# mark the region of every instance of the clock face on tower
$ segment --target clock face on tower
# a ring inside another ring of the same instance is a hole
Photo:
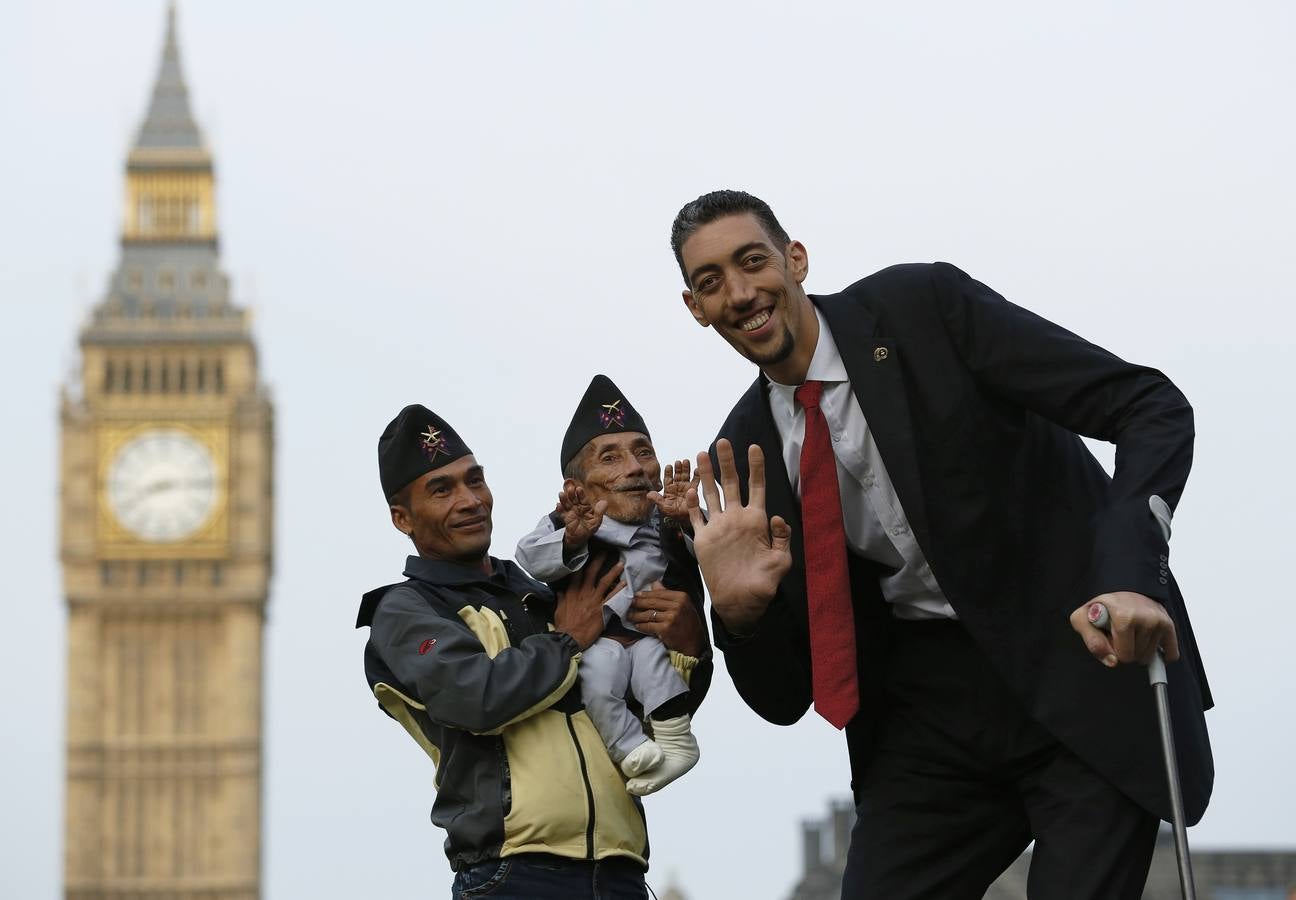
[[[111,511],[121,525],[138,538],[152,542],[174,542],[182,540],[198,531],[212,513],[217,499],[216,467],[211,453],[205,444],[185,431],[168,428],[147,430],[124,444],[109,465],[107,475],[107,496]]]

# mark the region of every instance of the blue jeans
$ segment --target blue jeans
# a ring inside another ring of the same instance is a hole
[[[544,854],[532,853],[515,855],[468,867],[457,873],[452,885],[452,900],[469,900],[488,897],[494,900],[629,900],[644,900],[648,897],[642,867],[627,858],[617,857],[595,861],[571,859]]]

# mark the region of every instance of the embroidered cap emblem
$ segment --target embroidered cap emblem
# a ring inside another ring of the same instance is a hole
[[[602,404],[599,419],[603,428],[609,428],[614,424],[621,427],[624,424],[625,412],[619,405],[623,400],[619,399],[611,404]]]
[[[876,362],[881,362],[887,359],[889,355],[889,350],[885,347],[878,347],[874,349],[873,357]]]
[[[436,643],[436,639],[431,638],[423,641],[418,648],[419,655],[425,655]]]
[[[434,462],[438,454],[444,452],[449,453],[445,438],[440,430],[436,430],[433,426],[429,425],[427,432],[421,434],[421,448],[429,462]]]

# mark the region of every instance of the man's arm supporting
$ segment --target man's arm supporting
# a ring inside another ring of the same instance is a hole
[[[780,584],[792,567],[790,526],[780,517],[767,517],[764,460],[760,446],[746,447],[747,503],[742,503],[741,478],[730,441],[720,438],[710,454],[699,454],[697,472],[708,515],[702,517],[698,490],[689,490],[688,502],[699,566],[711,597],[717,645],[725,654],[727,668],[743,700],[762,717],[775,724],[791,724],[799,719],[812,702],[809,649]],[[713,456],[722,480],[718,490],[714,479]]]
[[[566,633],[554,632],[526,637],[515,647],[504,647],[492,654],[463,622],[440,616],[414,590],[396,588],[385,598],[374,615],[370,637],[377,652],[400,681],[414,690],[434,722],[478,734],[492,733],[551,706],[575,683],[580,649],[576,640]]]
[[[1164,603],[1169,600],[1168,545],[1148,505],[1154,494],[1173,507],[1178,503],[1191,466],[1194,429],[1192,409],[1185,397],[1160,371],[1131,363],[1012,303],[951,265],[939,262],[932,267],[935,306],[953,344],[977,382],[989,392],[1031,411],[1075,433],[1116,444],[1116,464],[1108,504],[1095,523],[1087,593],[1117,606],[1114,648],[1122,661],[1133,661],[1137,646],[1155,649],[1156,641],[1126,641],[1121,619],[1154,617],[1159,629],[1174,628],[1165,613],[1140,602],[1138,594]],[[1072,617],[1092,653],[1104,660],[1110,651],[1103,637],[1085,634],[1081,618]]]

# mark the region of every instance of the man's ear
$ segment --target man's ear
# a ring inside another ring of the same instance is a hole
[[[696,302],[692,291],[688,290],[683,290],[682,295],[683,301],[697,322],[704,327],[709,327],[710,323],[709,319],[699,303]]]
[[[809,272],[808,253],[804,245],[798,241],[791,241],[787,247],[786,256],[788,268],[798,284],[803,283]]]
[[[396,505],[389,506],[391,517],[391,521],[395,528],[407,536],[412,535],[413,525],[409,512],[404,506]]]

